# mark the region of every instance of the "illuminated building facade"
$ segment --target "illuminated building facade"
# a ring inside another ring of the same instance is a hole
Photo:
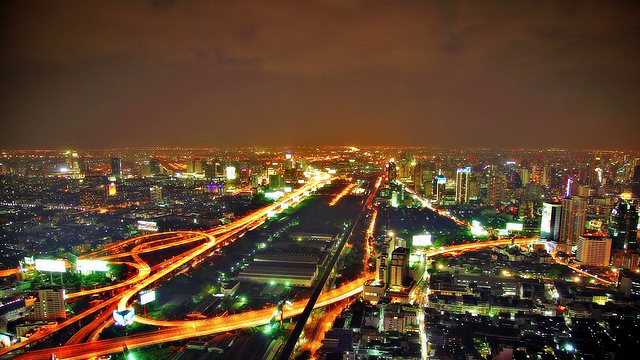
[[[584,234],[586,226],[586,216],[587,200],[584,198],[575,196],[577,197],[563,198],[561,202],[562,206],[562,213],[561,224],[560,241],[566,244],[567,251],[577,244],[579,236]]]
[[[560,239],[561,219],[562,213],[562,208],[561,204],[555,203],[549,203],[545,202],[542,207],[541,228],[540,227],[541,234],[541,238],[551,241],[558,242]]]
[[[150,188],[150,202],[154,204],[160,204],[162,201],[162,187],[155,185]]]
[[[397,167],[394,161],[392,159],[387,165],[387,179],[388,183],[393,183],[397,178]]]
[[[608,229],[609,235],[613,241],[613,248],[617,249],[634,250],[638,248],[637,240],[638,222],[639,215],[636,206],[629,202],[624,200],[619,200],[612,210],[610,215]]]
[[[640,165],[636,165],[634,168],[634,173],[632,179],[632,195],[634,199],[636,199],[640,200]]]
[[[42,288],[38,290],[38,300],[35,302],[29,315],[29,320],[54,320],[62,318],[66,318],[65,301],[65,290],[61,287],[49,287],[47,288]]]
[[[464,204],[469,202],[469,180],[471,173],[471,167],[461,168],[457,169],[456,176],[456,203],[460,204]]]
[[[120,179],[122,176],[122,159],[118,157],[113,157],[115,158],[111,158],[111,175],[116,179]]]
[[[446,188],[447,179],[443,174],[438,174],[434,176],[432,184],[432,197],[435,202],[439,202],[444,199]]]
[[[400,286],[400,287],[404,285],[409,276],[409,249],[404,247],[399,247],[392,251],[390,265],[389,278],[389,285],[392,286]]]
[[[600,266],[604,267],[609,266],[611,257],[611,238],[602,236],[582,235],[578,238],[576,254],[576,260],[579,261],[581,265],[594,266]]]

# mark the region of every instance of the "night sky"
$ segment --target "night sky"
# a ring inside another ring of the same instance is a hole
[[[372,145],[594,149],[640,149],[640,2],[636,1],[274,1],[21,1],[3,1],[0,7],[0,149],[46,149],[172,146]]]

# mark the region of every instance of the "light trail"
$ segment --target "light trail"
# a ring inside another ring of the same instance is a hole
[[[335,196],[329,204],[329,206],[334,206],[345,196],[351,193],[356,186],[356,184],[350,183],[345,189]]]

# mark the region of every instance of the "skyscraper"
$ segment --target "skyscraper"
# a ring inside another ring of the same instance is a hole
[[[616,204],[611,212],[609,220],[608,231],[609,235],[612,239],[614,249],[633,250],[638,248],[637,238],[638,222],[639,215],[636,206],[631,203],[624,200],[620,199]]]
[[[634,173],[632,179],[632,195],[634,199],[636,199],[640,200],[640,165],[636,165],[634,169]]]
[[[541,234],[541,238],[551,241],[558,242],[560,239],[561,219],[562,213],[562,205],[557,203],[549,203],[545,202],[542,207],[541,228],[540,227]]]
[[[118,157],[113,157],[115,158],[111,158],[111,175],[117,179],[120,179],[122,176],[122,159]]]
[[[390,267],[389,271],[390,275],[389,286],[403,286],[405,282],[409,276],[409,249],[404,247],[399,247],[392,251]]]
[[[389,183],[393,183],[397,178],[397,168],[395,163],[392,159],[387,165],[387,179]]]
[[[456,203],[461,204],[468,203],[469,199],[469,179],[471,172],[471,167],[467,167],[463,168],[458,168],[456,174]]]
[[[564,198],[561,203],[563,212],[561,220],[560,241],[564,243],[568,247],[564,250],[570,251],[571,248],[577,244],[579,236],[584,234],[586,223],[586,212],[587,202],[585,198],[575,196],[575,197]]]

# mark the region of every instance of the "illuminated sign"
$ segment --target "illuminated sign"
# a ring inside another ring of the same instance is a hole
[[[412,241],[413,246],[428,246],[432,245],[432,235],[430,234],[426,234],[422,235],[417,235],[413,236],[413,243]]]
[[[483,236],[488,234],[488,232],[482,228],[482,224],[478,221],[476,220],[472,220],[472,225],[470,229],[472,235],[477,236]]]
[[[438,184],[446,184],[447,180],[447,178],[445,176],[441,175],[436,175],[435,177],[437,185]]]
[[[115,322],[116,325],[121,326],[128,326],[133,324],[133,320],[135,316],[135,310],[133,309],[128,309],[120,311],[116,309],[113,313],[113,318]]]
[[[226,175],[227,179],[231,180],[236,179],[236,168],[232,166],[228,166],[225,170],[226,170]]]
[[[523,229],[523,224],[519,223],[507,223],[506,226],[506,230],[509,231],[522,231]]]
[[[144,305],[153,301],[156,299],[156,295],[155,290],[146,290],[148,291],[143,291],[139,293],[139,303],[140,305]]]
[[[66,265],[64,260],[39,259],[35,259],[35,266],[36,270],[41,271],[58,272],[62,272],[60,273],[66,272]]]
[[[107,261],[101,260],[89,260],[79,259],[77,262],[77,270],[83,273],[91,272],[92,271],[105,272],[109,271],[107,264]]]
[[[285,195],[283,191],[273,191],[271,192],[265,192],[264,194],[265,198],[271,199],[275,200],[281,198]]]
[[[459,173],[471,173],[471,168],[469,165],[468,167],[462,168],[458,168],[457,171]]]
[[[158,231],[157,223],[152,221],[147,221],[139,220],[138,223],[138,230],[151,231]]]

